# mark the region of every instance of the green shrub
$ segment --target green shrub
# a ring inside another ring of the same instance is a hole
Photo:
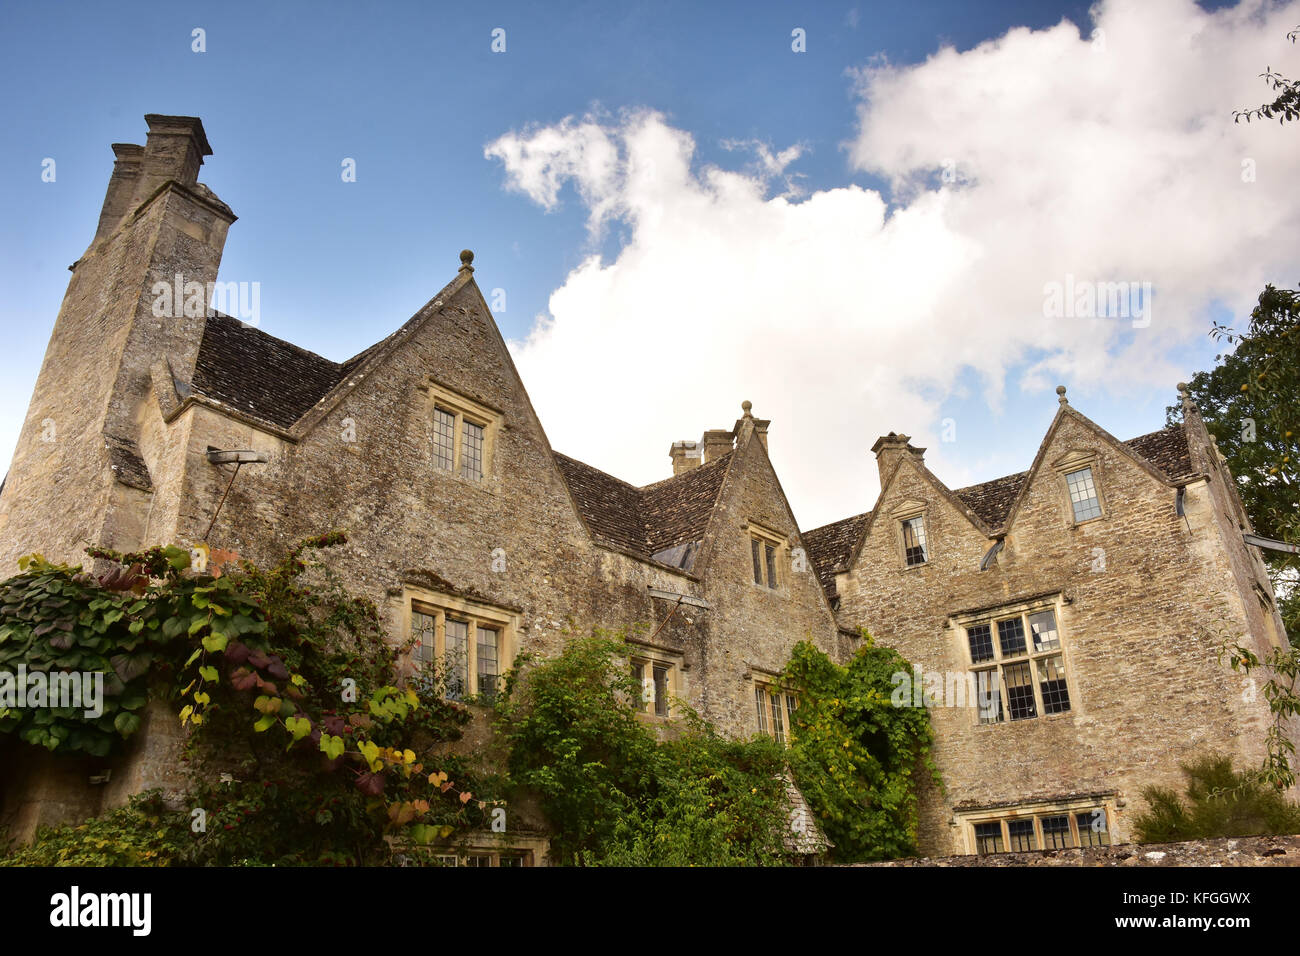
[[[1238,836],[1300,834],[1300,806],[1286,799],[1281,792],[1260,782],[1256,773],[1234,771],[1230,757],[1213,754],[1181,766],[1187,783],[1184,796],[1169,788],[1149,787],[1141,791],[1150,808],[1133,819],[1134,831],[1139,843],[1155,843]]]

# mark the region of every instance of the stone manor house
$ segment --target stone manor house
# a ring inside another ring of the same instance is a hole
[[[114,144],[116,160],[93,242],[74,266],[0,500],[0,568],[15,574],[17,557],[38,550],[53,560],[82,563],[87,543],[128,551],[160,543],[208,543],[258,561],[273,561],[301,537],[348,528],[351,543],[331,557],[349,582],[390,612],[393,634],[413,642],[411,665],[446,660],[454,693],[489,696],[519,651],[556,652],[569,632],[626,628],[644,688],[644,720],[668,722],[682,699],[730,734],[787,736],[795,701],[778,680],[794,644],[807,639],[842,662],[861,644],[862,629],[949,685],[944,700],[972,685],[987,693],[931,711],[942,787],[923,786],[921,850],[933,856],[1127,841],[1144,785],[1178,785],[1180,761],[1217,749],[1244,766],[1261,760],[1269,710],[1217,656],[1224,636],[1243,638],[1260,652],[1286,641],[1262,560],[1241,538],[1250,529],[1230,477],[1195,408],[1185,402],[1185,424],[1121,442],[1059,397],[1059,410],[1028,470],[965,488],[949,489],[905,435],[884,435],[873,446],[882,491],[871,510],[812,531],[799,528],[768,455],[768,424],[745,404],[735,423],[671,445],[671,475],[639,488],[552,449],[481,292],[467,251],[453,280],[393,333],[339,364],[219,313],[155,317],[154,283],[215,282],[233,210],[196,179],[210,147],[198,118],[149,114],[146,146]],[[84,775],[19,768],[17,750],[6,750],[0,817],[19,830],[112,804],[168,775],[165,741],[178,731],[155,720],[109,783],[92,793]]]

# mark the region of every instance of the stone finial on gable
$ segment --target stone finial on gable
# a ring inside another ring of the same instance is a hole
[[[474,255],[473,251],[466,249],[461,251],[460,256],[461,265],[458,272],[468,272],[472,273],[474,269],[473,265]]]
[[[748,438],[751,432],[756,433],[765,450],[767,446],[767,436],[770,420],[755,419],[752,414],[752,402],[744,400],[741,405],[743,414],[742,418],[737,420],[733,429],[738,445]]]
[[[1064,405],[1069,404],[1066,394],[1067,388],[1063,385],[1058,385],[1056,388],[1056,392],[1058,396],[1059,404]]]

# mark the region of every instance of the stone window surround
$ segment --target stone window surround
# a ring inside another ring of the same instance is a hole
[[[999,691],[1002,695],[1003,721],[981,723],[978,705],[970,708],[973,725],[978,729],[1004,728],[1010,725],[1030,725],[1037,720],[1055,720],[1079,715],[1082,711],[1080,697],[1065,636],[1066,628],[1062,613],[1070,601],[1062,592],[981,610],[951,615],[946,623],[958,645],[955,659],[963,661],[966,669],[971,672],[994,669],[1001,673],[1001,665],[1004,660],[996,622],[1019,616],[1025,621],[1026,654],[1017,656],[1012,660],[1030,662],[1037,716],[1013,721],[1009,718],[1004,683],[999,675]],[[1055,656],[1061,657],[1070,707],[1066,711],[1050,714],[1044,712],[1037,662]],[[1052,611],[1056,622],[1058,648],[1034,652],[1032,634],[1028,624],[1029,615],[1046,610]],[[995,657],[976,662],[972,658],[966,629],[980,624],[989,624]]]
[[[1103,490],[1106,483],[1098,454],[1095,450],[1072,450],[1052,465],[1065,509],[1066,526],[1072,528],[1104,519],[1109,516],[1108,504]],[[1073,503],[1071,499],[1067,475],[1085,468],[1090,469],[1094,491],[1101,514],[1094,517],[1076,521]]]
[[[429,455],[433,455],[433,437],[432,432],[435,406],[455,416],[453,443],[454,460],[450,471],[435,467],[431,470],[436,474],[454,478],[472,485],[492,490],[493,464],[496,440],[503,416],[499,411],[436,383],[430,375],[422,383],[428,399],[425,418],[429,429]],[[483,428],[482,477],[478,479],[468,478],[461,474],[464,445],[464,425],[467,421]]]
[[[744,676],[745,680],[752,683],[754,693],[750,694],[749,704],[751,713],[754,717],[756,732],[774,737],[774,729],[771,708],[773,698],[779,695],[783,709],[781,714],[784,743],[788,746],[792,733],[792,723],[787,698],[794,698],[795,708],[798,709],[798,698],[790,690],[780,683],[780,674],[751,664],[747,666]],[[759,723],[757,707],[757,693],[760,690],[764,691],[766,706],[766,726]]]
[[[684,699],[685,691],[684,675],[686,668],[683,654],[665,647],[628,640],[627,663],[630,671],[634,664],[639,662],[645,666],[642,682],[642,699],[639,703],[645,705],[645,710],[636,709],[635,715],[638,720],[660,723],[670,720],[675,716],[672,704],[673,699]],[[665,714],[661,715],[656,712],[653,679],[653,668],[656,664],[667,668],[666,681],[667,704]]]
[[[420,655],[414,643],[413,613],[418,612],[434,617],[435,621],[434,661],[442,660],[446,652],[446,621],[448,617],[468,623],[467,696],[478,695],[478,651],[477,628],[481,626],[496,629],[498,634],[497,677],[498,685],[512,664],[517,651],[518,615],[482,602],[414,587],[407,585],[403,592],[403,635],[416,669],[420,667]]]
[[[501,866],[501,857],[509,857],[520,860],[522,867],[547,866],[549,854],[549,842],[545,837],[532,835],[525,832],[512,835],[487,831],[474,831],[453,842],[439,841],[429,845],[412,845],[390,837],[388,841],[395,852],[410,856],[422,856],[436,860],[446,860],[442,865],[467,866],[470,857],[490,857],[487,865],[493,867]]]
[[[743,525],[751,542],[757,540],[760,545],[760,555],[764,555],[763,546],[771,546],[774,550],[774,564],[775,578],[774,587],[769,587],[766,582],[762,583],[754,581],[751,572],[749,579],[752,587],[771,593],[785,592],[787,584],[787,566],[790,560],[789,545],[786,537],[768,527],[750,520]],[[752,542],[747,556],[752,560]]]
[[[901,504],[889,513],[892,522],[895,547],[901,570],[910,571],[930,566],[933,560],[934,548],[931,524],[929,520],[929,506],[925,502],[909,501]],[[904,527],[904,523],[914,518],[920,518],[924,538],[925,560],[915,564],[908,564],[907,560]]]
[[[950,825],[960,827],[966,854],[973,855],[978,852],[976,824],[1002,823],[1002,852],[1012,852],[1007,822],[1019,820],[1033,820],[1035,850],[1045,850],[1041,821],[1042,817],[1067,816],[1070,824],[1070,847],[1076,848],[1097,845],[1081,839],[1076,815],[1101,810],[1104,816],[1105,843],[1113,845],[1120,842],[1114,829],[1116,802],[1113,794],[1088,796],[1061,800],[1048,800],[1002,807],[954,813]]]

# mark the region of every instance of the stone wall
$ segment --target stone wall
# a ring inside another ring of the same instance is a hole
[[[1226,838],[1163,844],[1125,844],[1103,847],[995,854],[984,856],[967,855],[936,858],[920,858],[855,865],[877,867],[1006,867],[1059,866],[1082,867],[1131,867],[1300,866],[1300,835]]]

